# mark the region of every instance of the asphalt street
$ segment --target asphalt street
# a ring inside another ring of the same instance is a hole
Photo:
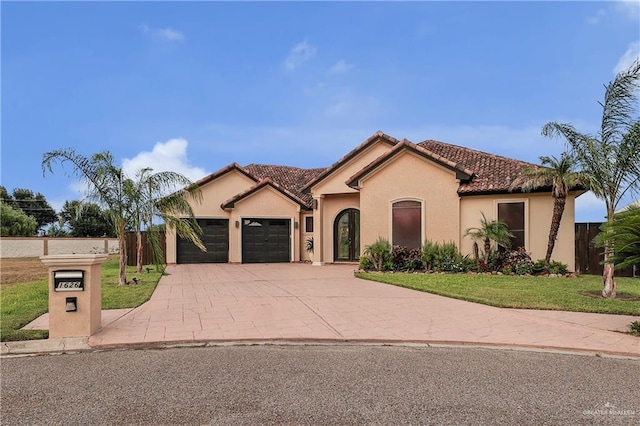
[[[1,425],[33,424],[207,424],[224,425],[263,424],[509,424],[640,424],[640,360],[480,348],[343,345],[313,346],[267,346],[230,346],[149,350],[124,350],[1,359]]]

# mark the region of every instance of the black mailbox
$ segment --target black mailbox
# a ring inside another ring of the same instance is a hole
[[[69,291],[84,291],[84,271],[80,270],[68,270],[64,271],[54,271],[54,291],[58,292]]]

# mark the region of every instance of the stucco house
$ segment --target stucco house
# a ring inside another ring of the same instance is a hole
[[[338,262],[356,262],[365,247],[380,237],[387,238],[392,244],[418,248],[426,240],[456,243],[464,255],[472,252],[473,241],[464,235],[467,228],[479,226],[482,214],[505,221],[514,235],[513,247],[524,246],[534,260],[544,258],[552,213],[553,199],[549,188],[529,193],[509,190],[510,184],[523,170],[534,164],[432,140],[414,143],[377,132],[329,167],[314,169],[254,164],[243,167],[234,163],[198,181],[204,201],[191,207],[204,231],[203,239],[208,252],[201,252],[190,242],[180,239],[171,228],[167,230],[167,263],[223,262],[238,263],[311,261],[315,265]],[[574,270],[574,199],[584,191],[577,190],[570,193],[556,243],[553,258],[569,265],[570,270]],[[306,241],[313,238],[313,252],[306,251]]]

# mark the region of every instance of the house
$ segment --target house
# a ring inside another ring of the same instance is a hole
[[[311,261],[315,265],[338,262],[356,262],[365,247],[380,237],[387,238],[392,244],[418,248],[426,240],[456,243],[463,254],[471,254],[474,242],[464,235],[467,228],[479,226],[482,213],[488,218],[504,220],[514,236],[513,246],[524,246],[534,260],[545,257],[553,203],[550,187],[529,193],[510,191],[510,183],[526,168],[532,164],[446,143],[430,140],[415,144],[406,140],[401,141],[378,131],[328,168],[302,169],[294,167],[252,164],[244,167],[234,163],[198,181],[203,197],[201,204],[193,204],[194,213],[204,231],[203,239],[208,252],[199,251],[191,242],[180,239],[170,228],[167,233],[167,263],[219,262],[242,263]],[[574,267],[574,199],[584,191],[572,191],[569,195],[555,247],[553,258]],[[310,239],[313,243],[313,252],[305,250]]]

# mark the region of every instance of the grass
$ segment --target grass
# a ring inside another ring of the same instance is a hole
[[[585,275],[575,278],[558,278],[468,274],[446,274],[372,273],[357,272],[357,277],[454,298],[497,307],[601,313],[627,315],[640,315],[640,278],[616,278],[618,299],[607,299],[595,296],[602,290],[602,277]]]
[[[20,330],[27,324],[48,311],[48,280],[45,273],[44,277],[24,282],[13,283],[0,287],[0,341],[6,341],[44,339],[48,337],[48,330]],[[140,284],[123,286],[117,286],[119,271],[119,258],[111,255],[102,265],[102,309],[111,309],[132,308],[140,305],[150,298],[161,276],[160,272],[155,271],[155,267],[150,273],[135,274],[135,267],[127,267],[127,277],[130,281],[134,276],[142,280]]]

